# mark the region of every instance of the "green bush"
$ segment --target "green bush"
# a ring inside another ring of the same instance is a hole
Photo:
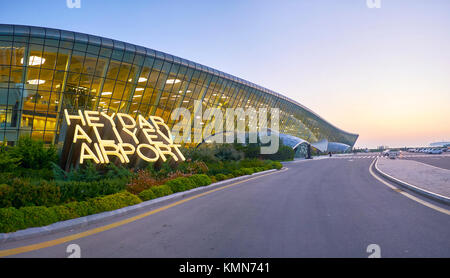
[[[41,206],[34,206],[24,207],[17,209],[13,207],[5,208],[0,208],[0,232],[13,232],[22,229],[31,227],[44,226],[58,221],[62,221],[78,217],[86,216],[92,214],[119,209],[120,208],[137,204],[142,201],[136,196],[128,192],[124,191],[122,192],[107,196],[90,199],[88,201],[74,202],[58,206],[54,206],[49,208]]]
[[[96,167],[96,165],[89,160],[87,162],[76,169],[71,169],[71,171],[67,173],[66,178],[66,180],[71,181],[84,181],[86,182],[97,181],[103,178],[102,176]]]
[[[155,194],[152,189],[152,188],[145,190],[139,193],[138,196],[141,200],[145,201],[157,198]]]
[[[89,207],[89,205],[87,201],[83,201],[79,202],[73,202],[62,205],[63,206],[73,213],[75,215],[77,215],[73,218],[79,217],[83,217],[92,214],[96,213],[93,209]]]
[[[123,207],[128,206],[134,205],[139,203],[142,201],[137,196],[125,191],[107,196],[94,198],[87,201],[89,208],[92,210],[91,213],[97,213],[107,211],[115,210]]]
[[[234,170],[233,172],[233,176],[236,177],[242,176],[245,175],[243,171],[240,169],[238,170]]]
[[[155,186],[148,190],[150,190],[154,193],[157,198],[160,197],[162,197],[168,195],[173,194],[173,192],[169,186],[167,185],[162,185],[160,186]]]
[[[107,179],[89,182],[71,181],[59,181],[49,182],[45,180],[37,181],[32,181],[28,179],[20,178],[15,178],[10,185],[0,184],[0,207],[14,207],[18,208],[26,206],[44,206],[49,207],[73,201],[82,201],[87,199],[116,193],[124,190],[129,179]]]
[[[275,169],[279,170],[282,169],[283,165],[279,162],[277,161],[273,161],[272,164],[272,168]]]
[[[180,177],[172,180],[167,181],[165,184],[169,186],[173,193],[189,190],[196,187],[196,186],[193,181],[188,178],[184,177]]]
[[[119,166],[119,167],[112,163],[109,163],[107,167],[107,172],[105,176],[106,179],[118,179],[116,178],[124,179],[128,179],[132,177],[133,176],[133,172],[129,170],[122,166]]]
[[[214,176],[217,181],[221,181],[227,179],[227,176],[224,174],[220,173]]]
[[[0,208],[0,232],[4,233],[13,232],[17,230],[26,228],[25,224],[24,223],[24,215],[23,211],[21,211],[13,207],[8,207],[10,208]]]
[[[44,180],[34,185],[29,179],[17,178],[13,180],[11,185],[0,185],[0,207],[8,207],[12,206],[18,208],[25,206],[52,206],[60,203],[61,194],[58,188],[53,184]]]
[[[61,202],[76,201],[82,201],[90,198],[113,194],[125,190],[127,184],[129,180],[126,178],[117,178],[115,179],[105,179],[97,181],[86,182],[78,181],[57,181],[56,184],[60,190],[61,194]]]
[[[274,160],[279,161],[289,161],[293,160],[295,155],[295,151],[290,147],[285,145],[280,141],[280,144],[277,152],[273,154],[267,154],[261,155],[261,158],[266,159]]]
[[[243,171],[244,175],[250,175],[254,173],[253,168],[242,168],[242,173]]]
[[[189,177],[190,181],[191,179],[197,187],[201,186],[205,186],[211,184],[211,180],[207,175],[203,174],[197,174]]]
[[[45,226],[58,221],[58,218],[54,210],[50,210],[49,208],[42,206],[31,206],[29,207],[22,207],[18,210],[23,212],[24,218],[24,223],[25,227],[34,227]]]
[[[80,217],[80,214],[78,214],[76,209],[74,208],[73,203],[70,203],[70,204],[55,206],[49,208],[50,211],[55,214],[58,220],[59,221],[63,221],[71,219]],[[82,215],[85,216],[89,214],[85,213]]]
[[[11,156],[11,152],[9,152],[6,146],[1,145],[0,148],[0,169],[2,169],[2,172],[11,172],[15,170],[19,165],[20,161],[20,158],[14,157]]]
[[[42,140],[36,140],[29,137],[21,137],[16,143],[9,151],[12,158],[18,159],[18,165],[23,168],[36,169],[51,169],[51,162],[56,163],[58,158],[56,150],[56,147],[52,145],[46,148]]]

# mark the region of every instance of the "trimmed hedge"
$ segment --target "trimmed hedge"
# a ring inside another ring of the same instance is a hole
[[[173,192],[170,187],[166,183],[165,185],[155,186],[143,191],[138,195],[141,200],[145,201],[173,194]]]
[[[204,174],[195,174],[197,175],[193,175],[187,178],[191,179],[194,183],[195,183],[197,187],[202,186],[206,186],[212,183],[210,177]]]
[[[138,196],[142,201],[145,201],[157,198],[155,194],[152,189],[152,188],[145,190],[139,193]]]
[[[21,207],[19,210],[13,207],[5,208],[0,208],[0,232],[4,233],[17,231],[18,230],[33,227],[45,226],[55,222],[71,219],[101,212],[115,210],[120,208],[137,204],[142,201],[136,196],[128,192],[124,191],[122,192],[102,197],[99,197],[80,202],[74,202],[58,206],[49,207],[37,206]]]
[[[173,192],[169,186],[167,185],[160,185],[162,186],[158,186],[151,188],[151,189],[155,195],[157,197],[155,198],[162,197],[168,195],[173,194]]]
[[[13,180],[12,185],[8,185],[4,184],[0,185],[0,207],[14,207],[18,208],[26,206],[50,206],[57,205],[60,201],[61,194],[59,189],[53,184],[46,181],[42,181],[38,184],[33,184],[27,179],[21,179],[17,178]]]
[[[76,201],[82,201],[91,198],[113,194],[117,193],[126,189],[126,185],[130,180],[127,178],[117,178],[115,179],[106,179],[95,181],[88,182],[76,181],[59,181],[56,186],[58,187],[61,193],[61,202]]]
[[[174,192],[175,193],[184,191],[192,189],[196,187],[195,183],[190,179],[186,177],[180,177],[166,182],[165,184],[169,186],[173,193]]]
[[[92,198],[107,195],[114,194],[124,190],[128,182],[128,178],[116,179],[107,179],[96,181],[87,182],[73,181],[56,181],[50,182],[43,180],[32,183],[29,179],[15,178],[11,185],[4,184],[0,184],[0,207],[13,207],[18,208],[28,206],[42,206],[49,207],[73,201],[83,201]]]
[[[167,181],[164,185],[160,186],[155,186],[141,192],[138,196],[144,201],[164,196],[169,195],[173,193],[180,192],[192,189],[198,187],[202,186],[206,186],[212,183],[211,178],[204,174],[198,174],[187,177],[182,177],[176,178],[172,180]]]
[[[227,179],[227,176],[224,174],[220,173],[214,176],[217,181],[221,181]]]

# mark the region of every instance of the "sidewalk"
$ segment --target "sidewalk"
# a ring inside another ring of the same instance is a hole
[[[450,170],[440,168],[429,165],[411,160],[381,158],[379,158],[376,166],[379,170],[396,179],[418,188],[418,189],[427,191],[442,196],[446,198],[450,198]]]

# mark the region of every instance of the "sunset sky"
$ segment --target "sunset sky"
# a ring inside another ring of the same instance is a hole
[[[356,147],[375,147],[383,144],[393,147],[427,145],[432,142],[450,140],[450,0],[381,0],[381,8],[368,9],[365,0],[314,0],[272,1],[254,0],[194,1],[143,1],[81,0],[81,9],[68,9],[65,0],[2,1],[0,23],[42,26],[81,32],[117,39],[170,53],[229,73],[278,92],[298,101],[341,129],[360,134]]]

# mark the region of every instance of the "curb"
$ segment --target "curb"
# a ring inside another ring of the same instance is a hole
[[[180,192],[143,202],[138,204],[111,211],[104,212],[87,216],[72,219],[64,221],[56,222],[46,226],[29,228],[9,233],[0,233],[0,243],[14,242],[15,241],[22,240],[69,230],[76,228],[85,227],[89,225],[110,219],[115,217],[122,216],[142,210],[164,205],[174,201],[180,200],[197,194],[212,190],[227,184],[268,173],[278,171],[275,169],[274,169],[264,171],[221,181],[203,187],[199,187],[186,191]],[[282,170],[287,168],[283,167]]]
[[[430,191],[421,188],[417,186],[413,185],[401,180],[391,176],[389,174],[385,173],[378,168],[378,157],[375,162],[374,167],[375,171],[379,174],[392,182],[393,182],[403,187],[413,191],[421,195],[447,205],[450,205],[450,198]]]

